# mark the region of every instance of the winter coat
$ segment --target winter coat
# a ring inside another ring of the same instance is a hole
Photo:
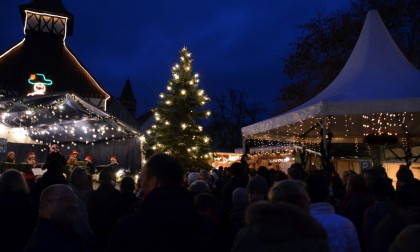
[[[34,204],[26,193],[20,192],[13,192],[15,193],[0,194],[0,215],[2,218],[0,225],[0,250],[9,252],[20,251],[24,248],[32,233],[35,226],[38,213]]]
[[[113,231],[107,251],[118,251],[125,252],[140,251],[145,252],[154,251],[158,252],[162,251],[196,251],[199,247],[199,233],[196,220],[197,220],[192,197],[188,190],[185,187],[169,186],[156,188],[147,196],[139,207],[139,211],[123,218],[119,221]]]
[[[324,202],[319,203],[311,204],[310,214],[323,226],[327,233],[330,247],[330,251],[339,252],[358,252],[361,250],[360,246],[357,232],[353,223],[348,219],[344,217],[334,213],[334,207],[330,203]]]
[[[56,251],[65,252],[85,252],[89,251],[80,236],[75,235],[74,233],[62,227],[56,223],[46,219],[40,218],[37,226],[24,251],[27,252],[58,252]]]
[[[279,202],[271,205],[265,202],[251,204],[247,211],[247,221],[248,225],[239,231],[235,238],[232,250],[232,252],[251,252],[260,251],[258,252],[285,251],[303,252],[309,251],[318,252],[323,251],[329,251],[326,234],[322,226],[307,213],[297,207],[287,203]],[[267,204],[266,209],[255,211],[251,209],[259,204]],[[249,211],[253,211],[253,215],[249,215]]]

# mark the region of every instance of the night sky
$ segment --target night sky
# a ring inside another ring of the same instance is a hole
[[[126,80],[130,79],[138,104],[137,114],[141,114],[156,106],[159,93],[164,92],[168,81],[171,77],[170,69],[179,59],[179,52],[185,45],[192,54],[194,71],[200,74],[200,88],[204,89],[210,98],[215,97],[229,87],[239,90],[246,89],[250,102],[261,102],[267,109],[267,117],[274,111],[274,98],[279,95],[280,86],[289,81],[282,71],[284,61],[291,49],[288,43],[296,41],[299,34],[298,25],[306,23],[320,12],[329,13],[349,7],[349,0],[180,0],[123,0],[119,1],[79,0],[62,0],[63,4],[74,16],[74,29],[73,36],[67,38],[67,45],[99,83],[113,96],[119,96]],[[0,0],[0,55],[24,38],[23,27],[18,6],[31,0]]]

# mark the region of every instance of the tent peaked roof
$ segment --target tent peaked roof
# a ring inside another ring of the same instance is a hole
[[[343,69],[333,82],[324,90],[309,102],[310,105],[320,101],[366,100],[375,99],[388,99],[418,97],[420,90],[419,79],[420,81],[420,73],[406,58],[402,53],[389,33],[376,10],[371,10],[368,13],[362,30],[356,45]]]
[[[302,105],[283,114],[242,128],[243,135],[249,137],[256,135],[268,135],[267,131],[282,132],[281,127],[291,124],[304,121],[314,117],[333,115],[359,115],[377,113],[387,113],[420,112],[420,72],[404,56],[389,33],[376,10],[369,11],[355,47],[352,52],[347,62],[335,80],[319,94]]]

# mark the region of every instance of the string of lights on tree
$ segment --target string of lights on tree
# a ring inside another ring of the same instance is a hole
[[[151,137],[146,141],[153,151],[166,153],[175,156],[182,162],[184,166],[201,166],[206,165],[209,158],[210,146],[209,148],[210,138],[203,132],[203,127],[198,124],[197,121],[205,119],[212,113],[204,108],[209,99],[205,94],[204,90],[198,88],[199,79],[199,75],[193,73],[191,54],[184,46],[180,53],[180,62],[172,67],[172,78],[169,82],[166,88],[166,92],[160,94],[160,98],[157,108],[153,109],[156,123],[146,133]]]
[[[47,146],[53,143],[59,144],[63,148],[69,149],[80,144],[89,145],[93,145],[98,142],[103,142],[107,144],[114,141],[123,141],[127,138],[136,136],[136,134],[128,130],[114,117],[105,113],[97,114],[84,105],[75,94],[67,94],[65,95],[57,95],[58,98],[51,98],[46,104],[39,102],[35,98],[25,101],[14,99],[2,104],[1,112],[1,117],[0,132],[11,134],[18,139],[23,139],[27,136],[36,143]],[[41,149],[41,151],[48,150],[48,146]],[[72,107],[74,102],[77,108]],[[65,141],[61,141],[64,137]]]

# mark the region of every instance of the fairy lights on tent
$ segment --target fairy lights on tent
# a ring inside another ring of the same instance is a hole
[[[26,137],[30,137],[34,143],[43,144],[60,143],[64,146],[75,146],[79,144],[88,144],[93,145],[98,141],[118,141],[138,134],[122,126],[121,122],[112,116],[103,112],[96,113],[88,106],[74,94],[52,96],[50,99],[44,98],[40,101],[29,98],[24,101],[15,99],[1,103],[0,133],[15,135],[17,141]]]
[[[402,112],[400,113],[377,113],[358,115],[326,116],[325,120],[327,129],[331,129],[332,133],[339,132],[338,136],[334,136],[333,143],[344,143],[353,144],[354,153],[357,155],[363,154],[365,149],[370,156],[370,147],[363,142],[365,137],[371,134],[395,136],[398,140],[398,145],[401,145],[403,149],[407,149],[408,140],[411,136],[410,131],[410,126],[413,130],[415,126],[415,113]],[[279,151],[291,144],[295,144],[317,152],[321,150],[320,142],[322,137],[321,117],[314,116],[306,120],[258,133],[257,135],[250,135],[244,136],[244,140],[253,141],[255,147],[263,148],[270,147],[275,148]],[[264,155],[273,155],[272,150],[270,153],[262,151],[253,154]]]

